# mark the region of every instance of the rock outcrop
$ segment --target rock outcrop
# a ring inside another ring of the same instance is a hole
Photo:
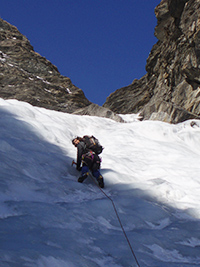
[[[87,107],[76,110],[73,114],[80,115],[85,115],[101,117],[109,118],[118,122],[124,122],[124,120],[118,115],[114,113],[114,112],[107,108],[102,107],[96,104],[92,104],[88,106]]]
[[[147,74],[139,80],[134,80],[132,84],[118,90],[110,95],[103,106],[109,108],[114,112],[123,114],[140,112],[144,119],[148,119],[159,120],[174,123],[180,122],[187,119],[200,118],[200,0],[162,0],[160,4],[155,8],[155,12],[157,19],[157,25],[155,29],[155,35],[159,40],[153,47],[147,61],[146,68]]]
[[[86,107],[91,104],[86,98],[82,90],[73,85],[70,79],[61,75],[60,74],[57,68],[46,59],[34,51],[33,48],[27,38],[18,31],[16,27],[13,26],[1,19],[0,20],[0,97],[7,99],[11,98],[27,102],[33,105],[47,108],[71,113],[80,108]]]

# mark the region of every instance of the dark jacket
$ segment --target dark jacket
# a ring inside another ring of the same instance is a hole
[[[91,171],[92,170],[100,169],[101,160],[100,159],[98,155],[97,155],[93,152],[91,152],[91,150],[87,148],[85,143],[82,141],[81,140],[77,146],[77,165],[76,169],[80,171],[81,162],[83,165],[87,165]]]
[[[82,141],[81,140],[77,146],[77,169],[79,170],[81,165],[82,157],[83,154],[86,153],[86,146],[84,142]]]

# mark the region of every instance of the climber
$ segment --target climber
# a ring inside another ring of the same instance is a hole
[[[72,144],[77,148],[77,158],[76,169],[79,171],[81,171],[81,175],[78,179],[78,182],[82,183],[88,176],[89,175],[89,171],[91,171],[92,175],[96,178],[100,187],[103,188],[104,186],[104,181],[103,177],[100,172],[100,168],[101,160],[100,158],[95,152],[88,148],[84,140],[84,137],[77,137],[72,140]]]

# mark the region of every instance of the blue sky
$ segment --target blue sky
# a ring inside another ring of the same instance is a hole
[[[19,31],[27,37],[34,48],[34,50],[52,62],[57,67],[61,74],[70,78],[73,84],[82,89],[89,100],[100,105],[104,103],[109,95],[116,90],[132,83],[135,78],[139,79],[146,73],[145,68],[147,58],[152,46],[158,41],[154,36],[154,31],[157,21],[154,13],[154,9],[160,2],[160,0],[56,0],[50,0],[46,1],[36,0],[1,0],[0,17],[18,28]]]

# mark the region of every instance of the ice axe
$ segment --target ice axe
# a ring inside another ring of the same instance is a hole
[[[78,164],[73,160],[71,166],[76,165]]]

